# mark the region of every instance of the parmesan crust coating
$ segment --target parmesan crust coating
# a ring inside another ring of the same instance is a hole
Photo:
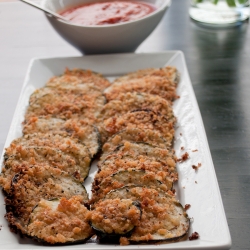
[[[51,167],[55,167],[67,172],[73,175],[81,181],[83,180],[80,175],[80,171],[81,167],[77,163],[75,158],[69,155],[64,153],[60,150],[45,146],[37,147],[39,146],[27,146],[12,144],[11,149],[9,147],[7,150],[4,157],[5,157],[4,165],[0,177],[0,184],[3,188],[5,192],[9,193],[10,191],[12,178],[13,178],[15,174],[19,173],[22,169],[22,165],[31,166],[37,164],[41,164],[50,165]]]
[[[115,134],[124,129],[138,128],[144,131],[146,130],[150,130],[159,132],[161,136],[165,139],[169,147],[172,146],[175,131],[174,127],[176,120],[174,116],[169,120],[165,117],[161,115],[156,113],[149,109],[150,110],[138,110],[124,114],[125,115],[111,117],[105,120],[100,124],[99,128],[101,135],[103,141],[107,140],[107,138]]]
[[[140,202],[142,211],[142,216],[139,224],[132,233],[131,237],[128,238],[129,241],[135,242],[155,240],[172,240],[180,238],[184,236],[188,232],[189,226],[189,220],[185,211],[178,201],[177,203],[175,198],[164,193],[158,190],[153,189],[144,187],[126,187],[126,188],[115,190],[106,195],[106,199],[116,199],[121,197],[125,197],[134,201],[136,200]]]
[[[94,233],[89,224],[88,219],[90,213],[86,207],[82,204],[82,198],[78,196],[74,196],[68,200],[64,197],[57,201],[49,201],[42,199],[33,211],[30,217],[30,222],[27,228],[28,234],[31,236],[52,244],[73,242],[86,240],[91,237]]]
[[[172,179],[168,177],[163,181],[165,184],[162,183],[161,178],[158,177],[155,172],[148,171],[135,169],[128,169],[126,170],[120,170],[117,172],[103,179],[103,180],[99,185],[94,188],[92,188],[92,194],[91,203],[94,203],[99,200],[105,197],[106,194],[113,190],[129,185],[137,185],[150,187],[156,189],[160,189],[171,194],[172,194],[171,190],[173,186],[173,181]]]
[[[162,137],[160,133],[156,131],[147,129],[144,130],[135,128],[129,128],[121,131],[113,136],[103,145],[102,149],[102,153],[106,155],[110,153],[116,149],[119,145],[123,144],[127,141],[132,142],[143,142],[159,148],[169,148],[169,145],[166,140]]]
[[[52,77],[46,84],[46,86],[51,87],[57,87],[63,84],[67,84],[71,85],[76,86],[80,84],[93,84],[97,87],[102,91],[106,88],[110,86],[110,82],[100,74],[89,70],[75,69],[69,70],[67,67],[63,75],[59,76]]]
[[[113,162],[109,161],[108,165],[103,164],[98,172],[95,176],[94,182],[93,185],[93,189],[96,189],[96,185],[97,187],[104,179],[120,170],[132,170],[130,169],[144,170],[149,171],[154,173],[155,177],[165,184],[169,186],[169,179],[172,179],[172,181],[176,181],[178,178],[178,176],[176,172],[171,172],[170,167],[159,162],[154,161],[147,159],[148,160],[144,160],[142,157],[141,160],[127,160],[121,159],[117,158],[119,159],[113,159]]]
[[[130,159],[138,159],[138,157],[147,157],[152,160],[160,162],[169,166],[172,170],[176,170],[175,169],[177,158],[174,154],[174,152],[172,149],[160,148],[153,146],[149,144],[138,142],[139,143],[128,142],[130,141],[125,141],[125,143],[121,145],[118,146],[113,152],[105,154],[102,155],[98,164],[99,168],[105,161],[105,164],[108,164],[110,159],[114,157],[116,158],[117,157],[122,158],[127,157]]]
[[[174,101],[177,97],[176,90],[176,85],[170,80],[169,79],[157,76],[145,76],[145,77],[133,79],[116,83],[114,83],[108,88],[104,91],[104,93],[108,101],[116,99],[120,94],[121,93],[132,92],[149,93],[147,94],[157,95],[165,99],[170,101]]]
[[[37,90],[31,95],[30,100],[29,106],[26,113],[25,118],[26,121],[32,117],[43,116],[52,116],[58,118],[64,119],[77,118],[86,118],[90,121],[94,123],[102,107],[106,101],[101,91],[94,86],[87,84],[82,85],[74,87],[75,86],[63,86],[59,88],[53,88],[45,87]]]
[[[123,235],[134,229],[135,226],[139,225],[139,221],[141,216],[140,210],[134,205],[132,200],[128,199],[104,199],[95,204],[94,209],[91,211],[90,216],[91,225],[98,231],[109,234],[114,234]]]
[[[75,165],[70,165],[64,170],[76,176],[79,175],[79,178],[85,179],[88,174],[90,168],[91,158],[90,153],[87,147],[78,141],[74,139],[69,137],[64,137],[59,135],[36,133],[38,134],[32,134],[26,135],[15,140],[11,144],[6,150],[7,155],[12,155],[16,150],[18,146],[28,146],[41,147],[45,146],[60,150],[65,154],[67,154],[75,159]]]
[[[167,66],[166,67],[160,68],[152,68],[144,69],[129,73],[116,79],[115,79],[114,83],[128,81],[132,79],[136,79],[141,78],[147,76],[156,76],[166,78],[171,81],[175,84],[178,84],[180,77],[179,73],[175,67]]]
[[[31,213],[34,207],[42,198],[48,200],[54,198],[62,198],[60,197],[70,198],[73,196],[80,196],[83,201],[87,201],[88,197],[87,193],[85,189],[80,182],[73,178],[65,172],[64,172],[59,169],[44,165],[27,166],[23,164],[22,167],[22,171],[14,176],[11,185],[11,190],[10,194],[6,197],[7,214],[6,218],[8,219],[9,223],[15,226],[23,232],[26,233],[27,227],[26,227],[29,220],[30,213]]]
[[[88,147],[92,156],[93,156],[98,152],[100,145],[100,139],[99,133],[96,127],[91,124],[87,121],[82,119],[71,119],[65,120],[57,118],[49,117],[33,117],[27,121],[24,125],[23,130],[23,134],[44,133],[42,134],[48,133],[60,135],[64,137],[68,136],[69,137],[76,138]]]
[[[166,100],[158,96],[142,93],[135,93],[137,92],[132,93],[128,92],[129,93],[121,94],[119,95],[117,100],[112,100],[106,104],[104,106],[102,109],[98,118],[99,124],[109,118],[114,117],[120,116],[132,111],[139,109],[150,109],[156,113],[159,113],[166,117],[169,120],[174,119],[174,115],[172,107],[170,103]]]

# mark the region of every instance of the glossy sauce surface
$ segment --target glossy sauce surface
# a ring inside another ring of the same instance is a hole
[[[85,4],[80,6],[70,8],[60,12],[61,15],[67,18],[76,24],[81,25],[101,25],[114,24],[126,22],[139,19],[153,12],[156,8],[155,6],[145,3],[137,1],[104,1],[106,2],[101,2]]]

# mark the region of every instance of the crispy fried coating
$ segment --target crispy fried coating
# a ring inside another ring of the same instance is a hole
[[[57,87],[63,84],[67,84],[71,85],[76,86],[80,84],[93,84],[97,87],[102,91],[106,88],[110,86],[110,82],[104,77],[100,74],[92,71],[90,70],[76,69],[69,70],[67,67],[64,72],[65,73],[60,76],[55,76],[50,79],[46,84],[46,86],[51,87]]]
[[[87,119],[71,119],[65,120],[57,118],[49,117],[33,117],[27,121],[24,125],[23,130],[24,135],[28,134],[41,133],[45,134],[48,133],[60,135],[64,137],[68,136],[69,137],[76,138],[88,147],[92,156],[93,156],[98,152],[100,145],[100,138],[99,133],[96,127],[91,124]]]
[[[108,88],[104,91],[104,93],[108,101],[116,99],[121,93],[132,92],[148,93],[149,94],[157,95],[165,99],[170,101],[174,101],[177,97],[176,90],[176,85],[170,80],[166,78],[157,76],[145,76],[141,78],[136,78],[119,82],[114,83]]]
[[[150,187],[155,189],[159,189],[172,194],[173,181],[170,177],[166,177],[162,182],[162,176],[160,179],[154,171],[148,171],[141,169],[132,168],[125,170],[119,170],[113,174],[103,179],[99,185],[92,188],[92,192],[91,203],[94,203],[99,200],[104,198],[106,194],[113,190],[120,188],[124,186],[133,185],[145,186]]]
[[[117,78],[114,82],[115,83],[127,81],[134,79],[142,78],[146,76],[155,76],[165,78],[169,80],[175,84],[175,85],[178,84],[178,83],[180,79],[180,75],[176,68],[171,66],[165,66],[167,67],[159,68],[149,68],[140,70],[133,72],[127,74]]]
[[[7,216],[6,217],[11,225],[16,227],[23,232],[26,233],[26,227],[29,220],[30,213],[31,213],[34,207],[43,197],[43,199],[62,198],[60,197],[70,198],[75,195],[82,197],[83,200],[87,201],[88,197],[85,189],[81,183],[65,172],[57,168],[52,167],[47,165],[40,165],[28,166],[23,163],[22,169],[19,173],[14,176],[11,185],[11,191],[5,199],[6,203]]]
[[[126,141],[133,142],[143,142],[161,148],[169,148],[170,146],[168,143],[161,135],[158,131],[147,129],[129,128],[127,128],[117,133],[108,139],[105,143],[102,148],[102,152],[103,154],[107,154],[113,151],[118,146],[125,143]]]
[[[82,181],[84,180],[81,176],[81,170],[82,166],[79,159],[76,158],[69,154],[62,152],[61,150],[46,146],[29,146],[16,144],[12,143],[11,148],[8,148],[4,156],[5,160],[0,177],[0,184],[5,192],[8,193],[11,191],[11,183],[13,178],[15,174],[19,173],[22,169],[22,165],[24,164],[28,167],[37,164],[42,164],[49,165],[52,167],[58,168],[72,175],[76,178]]]
[[[174,116],[169,119],[158,113],[156,113],[149,109],[145,110],[139,110],[141,109],[130,112],[123,115],[110,117],[102,122],[104,123],[100,123],[99,128],[101,135],[103,143],[108,138],[122,130],[127,129],[137,128],[146,131],[144,130],[158,131],[162,138],[164,138],[169,146],[171,146],[173,141],[175,131],[174,127],[176,120]]]
[[[6,150],[6,156],[9,156],[17,154],[20,159],[24,158],[26,153],[25,151],[25,147],[32,147],[37,148],[36,152],[38,156],[42,158],[44,154],[44,156],[49,157],[50,153],[50,148],[56,149],[69,156],[74,159],[74,162],[69,160],[68,167],[66,161],[62,166],[66,166],[64,170],[69,172],[75,176],[80,175],[80,179],[85,179],[88,174],[90,166],[91,160],[91,156],[89,151],[87,147],[75,139],[74,138],[64,137],[59,135],[36,133],[38,134],[32,134],[26,135],[15,140],[11,144]],[[48,150],[43,152],[42,151],[38,154],[38,150],[41,146]],[[37,159],[38,163],[39,162],[38,158],[34,158],[35,163]],[[50,162],[54,160],[52,158]]]
[[[173,109],[170,103],[164,99],[158,96],[143,93],[139,93],[133,92],[134,93],[127,92],[129,93],[122,94],[118,96],[118,99],[114,100],[111,101],[104,105],[102,109],[98,118],[99,123],[100,123],[111,117],[120,116],[129,112],[140,109],[150,109],[156,113],[159,113],[166,117],[167,120],[175,119],[174,116]]]
[[[74,196],[68,200],[64,197],[60,199],[56,199],[48,201],[43,199],[37,204],[35,208],[32,212],[30,217],[30,221],[28,227],[27,226],[28,235],[51,244],[65,243],[78,242],[83,241],[91,237],[94,233],[89,223],[88,219],[90,211],[82,204],[82,198],[78,196]]]
[[[41,88],[37,90],[31,95],[28,108],[25,115],[25,121],[29,120],[31,117],[44,116],[52,116],[58,118],[65,119],[76,118],[89,119],[93,124],[106,100],[101,91],[94,86],[89,84],[85,84],[80,86],[62,86],[58,88],[51,88],[47,87]]]
[[[126,187],[112,191],[104,198],[109,199],[125,198],[130,199],[133,201],[139,201],[141,205],[142,215],[141,219],[139,222],[139,224],[132,233],[128,240],[134,242],[143,242],[165,240],[176,240],[183,237],[187,234],[190,224],[190,222],[185,210],[182,206],[173,196],[169,195],[164,192],[152,188],[135,186],[127,187]]]

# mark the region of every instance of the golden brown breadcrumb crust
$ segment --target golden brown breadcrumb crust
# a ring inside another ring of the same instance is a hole
[[[45,134],[48,133],[64,136],[62,137],[71,137],[77,139],[88,147],[92,156],[93,156],[98,152],[100,145],[99,138],[99,134],[96,127],[91,124],[87,119],[71,119],[65,120],[57,118],[49,117],[33,117],[26,122],[23,127],[23,133],[24,135],[28,134],[41,133]]]
[[[141,161],[139,160],[130,160],[114,159],[111,163],[111,161],[106,165],[102,165],[101,168],[95,176],[95,177],[93,185],[95,184],[99,185],[103,179],[118,171],[119,170],[126,170],[131,169],[144,170],[154,172],[154,173],[158,179],[162,181],[164,183],[167,178],[172,178],[174,182],[175,181],[179,178],[176,172],[172,172],[170,167],[159,162],[150,160]]]
[[[77,196],[73,196],[69,200],[64,197],[57,202],[53,200],[49,201],[42,199],[33,211],[31,215],[29,224],[27,228],[28,235],[35,237],[51,244],[67,243],[86,240],[94,234],[92,229],[87,218],[89,217],[89,211],[82,203],[83,201],[81,197]],[[55,205],[52,203],[56,203],[56,208]]]
[[[88,197],[85,189],[80,182],[75,179],[66,173],[57,168],[52,167],[47,165],[40,165],[28,166],[23,163],[21,173],[15,175],[12,181],[11,186],[11,191],[6,200],[6,204],[10,212],[8,213],[8,217],[13,219],[8,221],[11,223],[15,222],[13,226],[18,226],[19,229],[26,233],[26,226],[29,220],[30,214],[34,207],[42,198],[48,200],[56,197],[57,198],[63,197],[70,198],[75,195],[77,196],[79,195],[83,200],[87,201]]]
[[[103,179],[100,184],[92,187],[92,192],[91,203],[94,203],[99,200],[105,197],[105,195],[111,191],[122,187],[128,185],[140,185],[150,187],[156,189],[160,189],[171,194],[172,194],[171,190],[173,186],[173,181],[170,177],[166,176],[166,179],[162,181],[162,176],[158,177],[154,171],[147,171],[143,169],[130,168],[126,170],[120,170],[111,175]]]
[[[5,192],[9,193],[10,191],[12,178],[13,178],[15,174],[19,173],[22,169],[22,165],[28,166],[32,166],[38,164],[43,164],[52,166],[69,173],[69,174],[73,175],[81,181],[84,179],[81,176],[81,166],[77,162],[75,158],[68,154],[66,154],[59,150],[46,146],[28,146],[12,144],[12,149],[5,153],[5,158],[4,165],[2,169],[2,172],[0,176],[0,184],[3,188]]]
[[[119,77],[115,79],[114,83],[126,81],[133,79],[136,79],[141,78],[147,76],[156,76],[166,78],[171,81],[175,84],[179,84],[178,83],[180,79],[180,76],[178,71],[175,67],[171,66],[165,66],[167,67],[157,68],[150,68],[138,70],[139,71],[129,73],[123,76]]]
[[[115,134],[106,142],[104,144],[102,148],[102,154],[105,155],[110,153],[116,149],[119,145],[123,144],[127,141],[132,142],[143,142],[159,148],[169,148],[170,146],[167,141],[163,138],[159,132],[154,130],[148,129],[128,128],[125,129]]]
[[[99,128],[101,135],[103,141],[122,130],[126,128],[129,129],[134,128],[138,128],[144,131],[145,130],[157,131],[167,142],[169,146],[172,146],[174,135],[175,129],[174,131],[174,126],[176,121],[175,117],[171,117],[171,119],[168,119],[162,115],[158,113],[158,114],[149,109],[147,110],[138,110],[124,114],[125,115],[115,116],[111,117],[105,120],[100,124]]]
[[[66,137],[59,135],[47,133],[48,134],[38,133],[36,134],[29,134],[12,141],[11,145],[6,149],[6,154],[13,155],[18,147],[21,146],[47,147],[60,150],[62,152],[72,157],[75,161],[75,165],[68,165],[68,168],[63,170],[70,172],[69,173],[73,174],[77,172],[80,174],[80,178],[85,179],[88,174],[90,166],[91,160],[91,156],[88,148],[84,145],[75,139],[74,138]]]
[[[174,101],[177,97],[176,91],[176,87],[174,83],[168,79],[162,77],[156,76],[145,76],[141,78],[132,79],[125,81],[117,83],[113,83],[109,88],[104,91],[104,93],[108,101],[116,99],[121,93],[132,92],[148,93],[149,94],[157,95],[165,99],[170,101]]]
[[[170,120],[174,118],[173,108],[172,107],[170,103],[166,100],[158,96],[154,95],[147,94],[143,93],[130,92],[123,94],[119,95],[116,100],[112,100],[106,104],[104,106],[100,112],[99,119],[99,123],[100,123],[111,117],[120,116],[129,112],[139,109],[150,109],[155,112],[161,114]]]
[[[31,117],[38,116],[48,116],[48,115],[63,119],[78,118],[87,118],[94,123],[96,118],[98,115],[100,110],[104,104],[106,100],[101,91],[94,86],[88,85],[86,84],[80,87],[69,86],[57,88],[53,88],[45,87],[37,90],[31,95],[29,105],[25,115],[25,120],[29,120]]]
[[[171,167],[172,171],[175,167],[177,159],[172,148],[159,148],[146,143],[140,142],[137,143],[133,142],[125,141],[124,144],[118,146],[113,152],[109,153],[108,152],[101,155],[100,160],[98,164],[99,168],[105,161],[105,164],[109,162],[109,160],[113,157],[117,157],[122,158],[126,157],[130,159],[137,159],[143,156],[150,158],[152,160],[158,161]]]
[[[50,79],[46,84],[46,86],[53,87],[57,87],[61,85],[66,83],[67,84],[76,86],[80,84],[93,84],[101,90],[103,90],[108,87],[110,86],[110,82],[100,74],[92,71],[91,70],[73,69],[71,70],[67,68],[66,69],[63,75],[59,76],[55,76]]]
[[[121,196],[134,201],[139,201],[141,206],[142,214],[141,221],[140,219],[139,224],[132,233],[128,240],[134,242],[147,241],[154,240],[156,236],[159,240],[161,236],[161,238],[166,240],[168,239],[181,237],[186,234],[189,226],[189,220],[187,216],[186,212],[180,204],[174,197],[166,194],[159,190],[154,189],[145,187],[132,187],[134,186],[121,189],[114,190],[107,194],[106,199],[114,199],[121,198]]]
[[[134,229],[135,226],[139,225],[139,222],[141,215],[140,209],[134,205],[132,200],[128,199],[104,199],[95,204],[93,209],[90,213],[90,219],[92,226],[101,232],[109,234],[118,234],[123,235],[130,231]]]

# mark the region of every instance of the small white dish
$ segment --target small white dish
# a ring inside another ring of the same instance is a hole
[[[118,249],[127,249],[132,250],[139,249],[143,250],[156,249],[195,250],[230,249],[231,245],[231,239],[225,214],[218,184],[202,120],[187,69],[183,53],[179,51],[166,51],[157,53],[133,54],[96,55],[79,57],[53,58],[35,59],[31,61],[7,138],[5,148],[10,144],[12,140],[22,135],[22,122],[24,118],[24,114],[28,104],[30,94],[36,89],[44,86],[46,82],[50,77],[62,74],[66,66],[70,69],[77,68],[90,69],[94,71],[99,72],[111,80],[123,74],[140,69],[151,67],[162,67],[167,65],[174,66],[178,69],[181,75],[181,79],[177,89],[180,98],[174,102],[174,111],[178,121],[176,128],[175,141],[174,147],[178,158],[186,152],[190,155],[188,160],[178,164],[179,180],[175,187],[178,199],[182,205],[189,204],[191,205],[187,212],[192,221],[189,235],[196,231],[201,237],[197,240],[189,241],[188,239],[178,242],[165,244],[143,245],[134,245],[122,246],[111,244],[101,244],[91,243],[68,246],[63,246],[64,249],[113,250]],[[20,238],[17,234],[11,233],[4,217],[5,208],[3,195],[1,191],[0,196],[0,225],[2,225],[0,232],[0,249],[37,249],[46,248],[53,249],[58,248],[55,246],[45,246],[37,244],[35,241]],[[92,181],[97,169],[95,162],[91,167],[90,175],[84,184],[90,194]],[[196,172],[191,165],[197,165],[201,162],[201,166]],[[3,163],[3,154],[0,160]]]
[[[122,23],[108,25],[84,26],[74,24],[57,19],[49,15],[46,15],[49,21],[55,30],[67,41],[82,52],[86,54],[120,53],[129,52],[134,52],[141,43],[148,37],[158,24],[171,4],[171,0],[139,0],[139,1],[148,3],[156,6],[156,10],[150,14],[138,20]],[[100,2],[100,0],[42,0],[42,6],[54,12],[66,9],[67,7],[78,6],[85,3]]]

